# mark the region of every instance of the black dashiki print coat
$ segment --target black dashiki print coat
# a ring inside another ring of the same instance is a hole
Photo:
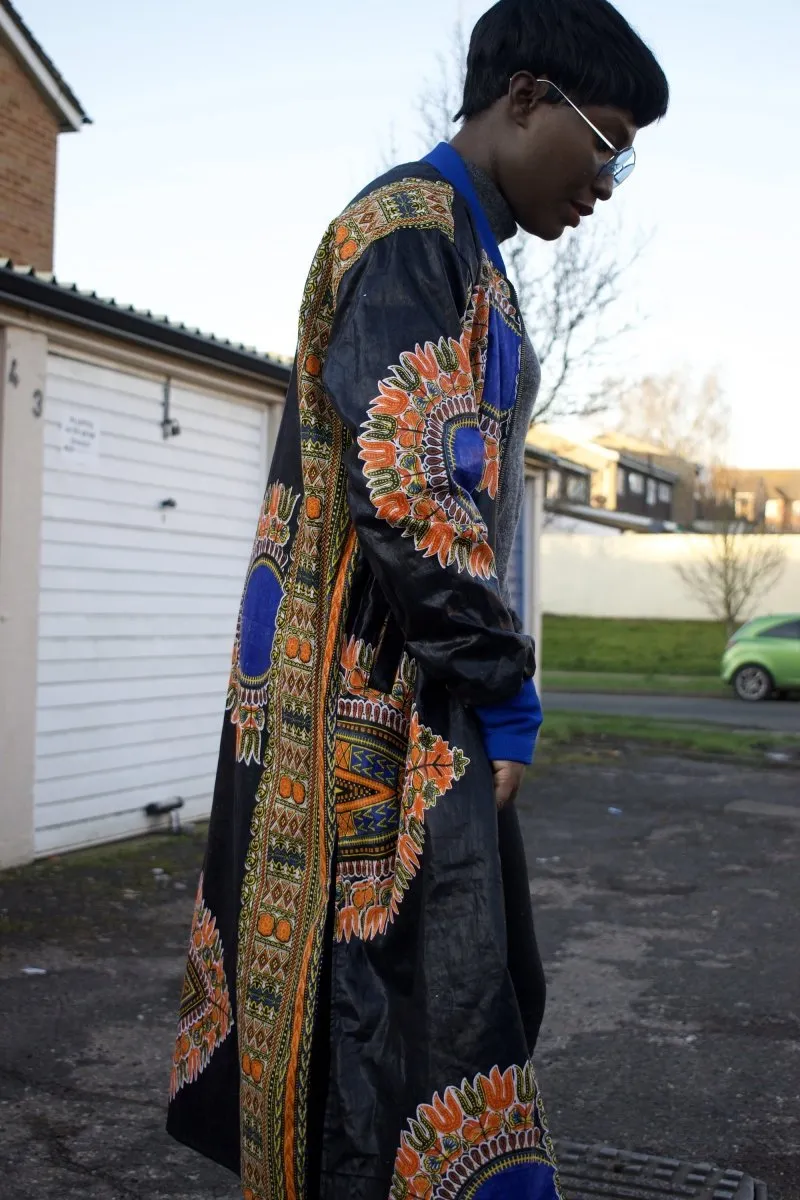
[[[168,1129],[176,1138],[241,1175],[244,1200],[557,1200],[558,1182],[531,1056],[542,1014],[544,985],[532,925],[527,874],[516,812],[495,810],[491,769],[473,708],[514,698],[534,669],[533,645],[501,597],[492,553],[504,450],[517,387],[521,330],[513,291],[500,268],[460,158],[449,146],[376,182],[330,226],[313,262],[302,302],[298,350],[239,613],[206,856],[198,889],[172,1069]]]

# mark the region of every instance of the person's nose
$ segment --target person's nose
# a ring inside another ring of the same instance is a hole
[[[612,175],[606,171],[602,171],[596,178],[594,184],[593,191],[598,201],[608,201],[612,196],[614,189],[614,180]]]

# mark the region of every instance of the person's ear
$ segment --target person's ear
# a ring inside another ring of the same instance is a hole
[[[548,91],[549,85],[546,80],[537,80],[529,71],[519,71],[509,81],[508,100],[509,113],[513,121],[523,126],[527,124],[531,116],[543,101]]]

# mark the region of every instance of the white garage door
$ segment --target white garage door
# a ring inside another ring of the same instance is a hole
[[[53,355],[49,362],[46,404],[35,786],[36,852],[42,854],[121,837],[153,827],[144,806],[182,797],[186,819],[209,812],[237,610],[267,471],[268,408],[172,385],[170,415],[180,421],[180,435],[164,439],[162,432],[163,383]]]

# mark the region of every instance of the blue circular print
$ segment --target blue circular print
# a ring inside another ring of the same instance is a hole
[[[448,449],[448,463],[449,473],[456,484],[470,494],[477,488],[483,473],[485,454],[485,443],[480,431],[474,424],[457,424],[454,429],[446,430],[444,441]]]
[[[554,1171],[551,1164],[527,1161],[529,1154],[522,1152],[510,1155],[505,1162],[501,1159],[479,1171],[458,1195],[470,1200],[558,1200],[554,1182]]]
[[[247,580],[242,608],[238,659],[240,679],[245,686],[258,687],[265,682],[269,669],[278,608],[283,595],[283,590],[277,567],[270,557],[260,557],[253,562]]]

